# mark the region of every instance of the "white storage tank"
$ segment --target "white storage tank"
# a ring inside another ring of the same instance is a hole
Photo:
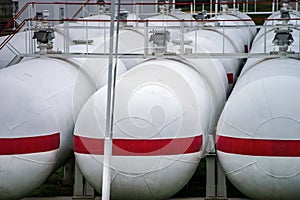
[[[127,72],[118,79],[116,86],[116,94],[114,120],[114,132],[112,165],[111,194],[112,199],[167,199],[180,190],[188,181],[196,169],[201,157],[211,150],[210,139],[215,133],[215,128],[217,121],[225,102],[228,89],[228,84],[224,65],[220,59],[187,59],[182,56],[171,59],[160,58],[147,60]],[[106,96],[107,88],[105,87],[97,91],[87,102],[81,111],[75,126],[74,147],[76,160],[85,178],[97,191],[101,193],[102,183],[103,150],[106,119]],[[219,49],[217,42],[206,51]],[[168,50],[175,49],[179,46],[167,46]],[[239,62],[234,60],[233,66],[238,68]],[[235,37],[245,37],[238,34]]]
[[[262,29],[258,34],[254,41],[251,53],[260,53],[264,52],[264,39],[266,39],[266,53],[273,51],[282,54],[281,58],[252,58],[248,60],[234,89],[226,104],[219,121],[217,129],[217,151],[220,162],[229,180],[243,193],[251,199],[298,199],[300,194],[299,190],[300,182],[300,163],[299,159],[300,155],[299,147],[300,111],[299,107],[300,95],[300,60],[283,56],[291,51],[299,52],[299,31],[292,28],[291,34],[295,42],[284,51],[283,46],[279,47],[272,44],[277,27],[271,28],[268,27],[267,32]],[[284,25],[279,28],[282,30],[288,30],[287,26]],[[273,24],[282,24],[282,20]],[[288,23],[296,23],[291,19]],[[296,16],[291,14],[291,18]]]
[[[80,73],[80,67],[73,63],[64,61],[59,59],[48,59],[32,59],[11,67],[1,70],[0,75],[0,90],[3,95],[0,101],[2,111],[0,114],[0,128],[1,132],[0,137],[0,174],[1,178],[0,187],[0,199],[18,199],[26,195],[32,191],[45,181],[49,175],[67,159],[72,150],[72,133],[74,124],[79,110],[88,97],[95,91],[94,85],[84,73]]]
[[[217,118],[225,101],[226,95],[226,83],[222,77],[226,77],[221,65],[208,60],[198,61],[202,64],[206,63],[206,67],[202,68],[190,62],[184,62],[176,60],[159,59],[147,61],[135,67],[125,74],[117,81],[114,120],[114,132],[112,166],[111,199],[167,199],[181,189],[188,181],[195,171],[201,158],[205,155],[208,142],[208,134],[211,134]],[[107,88],[103,87],[94,94],[87,102],[81,111],[75,126],[74,149],[77,163],[86,179],[97,191],[101,193],[102,181],[103,149],[106,119],[106,98]],[[215,73],[213,77],[206,76],[210,73]]]

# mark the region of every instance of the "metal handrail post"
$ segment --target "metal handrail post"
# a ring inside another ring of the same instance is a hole
[[[184,54],[184,24],[182,20],[180,23],[180,54]]]
[[[266,53],[266,21],[264,24],[264,53]]]
[[[115,73],[113,62],[113,58],[114,36],[114,28],[115,6],[115,0],[112,0],[110,10],[111,14],[110,27],[110,32],[109,55],[109,60],[108,77],[107,98],[106,123],[106,127],[104,145],[104,157],[103,168],[102,191],[102,200],[109,200],[110,198],[111,176],[111,165],[113,134],[113,122],[114,100],[115,86],[114,71]]]
[[[210,19],[212,16],[212,0],[210,0]]]
[[[89,43],[88,39],[89,41],[88,37],[89,39],[88,34],[88,22],[85,22],[86,30],[86,53],[89,54],[88,49],[88,41]]]
[[[223,55],[225,52],[225,23],[223,20],[223,37],[222,35],[223,39],[222,37],[223,46],[222,44],[223,48],[222,46],[223,50],[222,48]]]
[[[217,20],[218,8],[218,0],[216,0],[215,5],[215,17]]]
[[[148,34],[148,21],[145,21],[144,30],[144,55],[145,57],[148,56],[149,52],[148,51],[148,37],[149,39]]]

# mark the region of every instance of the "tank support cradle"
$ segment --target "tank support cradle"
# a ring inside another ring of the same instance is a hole
[[[226,178],[223,170],[214,152],[210,152],[206,157],[206,195],[205,199],[210,200],[216,199],[220,200],[227,199]]]
[[[95,198],[94,192],[94,188],[85,180],[75,160],[75,168],[74,185],[74,195],[72,199],[75,200],[94,200]]]

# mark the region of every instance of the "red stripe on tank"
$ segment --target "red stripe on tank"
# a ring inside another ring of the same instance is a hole
[[[0,138],[0,155],[6,155],[23,154],[27,154],[45,152],[54,150],[59,148],[60,144],[60,135],[59,133],[55,133],[55,134],[39,136],[30,137],[14,138]]]
[[[233,73],[229,73],[227,74],[228,84],[232,84],[234,80]]]
[[[244,45],[244,53],[248,53],[249,52],[249,48],[248,45]]]
[[[200,151],[202,144],[202,135],[198,136],[185,138],[163,139],[147,139],[149,140],[141,139],[113,139],[113,155],[118,156],[148,156],[169,155],[186,154],[198,152]],[[104,139],[89,138],[85,137],[78,136],[74,136],[74,151],[77,153],[85,154],[89,154],[104,155]]]
[[[285,140],[263,139],[258,139],[240,138],[236,138],[225,136],[218,136],[217,145],[217,150],[227,153],[236,154],[255,156],[263,156],[286,157],[296,157],[300,156],[300,140]]]

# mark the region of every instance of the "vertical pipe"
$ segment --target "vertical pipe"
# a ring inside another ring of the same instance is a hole
[[[69,54],[70,52],[69,45],[70,47],[69,41],[70,29],[69,25],[69,21],[66,21],[66,37],[67,35],[66,40],[66,53]]]
[[[264,53],[266,53],[266,21],[264,24]]]
[[[13,16],[13,20],[14,19],[16,14],[17,12],[16,2],[14,0],[12,5],[13,7],[12,18]],[[16,28],[16,21],[14,20],[13,23],[13,30],[17,29]]]
[[[88,22],[85,22],[86,30],[86,52],[88,56]]]
[[[223,20],[223,36],[222,43],[223,41],[223,46],[222,49],[223,47],[222,51],[224,55],[225,51],[225,23]]]
[[[25,42],[24,40],[25,44],[25,53],[28,54],[28,41],[30,41],[31,40],[28,35],[28,31],[25,31]],[[27,22],[27,27],[29,27],[29,23],[31,22],[27,21],[26,24]]]
[[[64,35],[63,40],[63,50],[65,54],[66,52],[66,46],[67,38],[66,40],[67,36],[66,26],[66,22],[64,19],[63,24],[63,37]]]
[[[113,121],[113,98],[115,90],[114,89],[115,83],[115,79],[113,79],[113,71],[114,73],[113,64],[113,57],[114,35],[114,28],[115,6],[115,0],[112,0],[110,10],[111,14],[110,27],[110,32],[109,55],[109,59],[108,80],[107,99],[106,122],[106,128],[104,146],[104,159],[103,168],[102,191],[102,200],[109,200],[110,198],[110,192],[111,172],[111,168],[110,168],[112,153]]]
[[[54,20],[58,20],[59,18],[59,5],[57,4],[53,4],[53,8],[54,14],[53,13],[54,19]],[[56,21],[54,23],[55,25],[59,23],[60,22]]]
[[[32,5],[32,10],[33,8],[32,12],[33,10],[31,17],[33,18],[35,16],[36,12],[36,7],[34,3]]]
[[[63,17],[64,19],[67,18],[66,9],[67,11],[66,4],[63,4]]]
[[[183,54],[184,54],[184,24],[182,20],[180,23],[180,53]]]
[[[216,0],[215,5],[215,17],[217,20],[218,8],[218,0]]]
[[[30,41],[29,44],[29,53],[32,54],[33,52],[33,43],[34,41],[32,39],[32,28],[31,28],[33,21],[30,20],[29,23],[29,28],[28,26],[29,34]],[[32,18],[32,14],[34,5],[32,2],[31,5],[29,8],[29,13],[28,11],[29,15],[29,19]]]
[[[196,0],[193,0],[193,13],[197,12],[196,11]]]
[[[172,0],[172,9],[174,12],[175,8],[175,0]]]
[[[212,16],[212,0],[210,0],[210,19]]]
[[[247,44],[248,46],[247,47],[247,51],[249,57],[250,52],[251,38],[248,38]],[[246,23],[248,24],[248,30],[250,30],[250,25],[251,27],[250,23]]]
[[[197,32],[198,28],[196,28],[195,31],[195,41],[194,39],[195,43],[195,48],[194,46],[195,50],[195,53],[197,53],[197,47],[198,41],[197,36],[198,30]]]
[[[65,18],[69,18],[68,9],[68,4],[64,4],[65,6],[65,10],[64,15],[65,13]]]
[[[139,5],[135,4],[136,16],[136,20],[140,19],[139,18]],[[136,27],[140,26],[139,25],[139,23],[137,20],[136,22]]]
[[[103,37],[104,41],[103,39],[104,42],[103,49],[104,47],[103,51],[105,55],[107,54],[106,49],[107,51],[107,32],[106,34],[107,30],[107,22],[102,23],[104,24],[104,29],[103,27],[104,32]]]
[[[235,11],[236,7],[236,0],[233,0],[233,8]]]
[[[28,22],[28,36],[30,40],[28,42],[28,52],[30,55],[31,51],[31,44],[33,41],[32,42],[30,36],[31,38],[31,24],[34,22],[30,20]],[[30,19],[32,7],[31,8],[32,5],[29,6],[28,14],[28,18]]]
[[[145,57],[148,56],[148,21],[145,22],[144,31],[144,55]]]

